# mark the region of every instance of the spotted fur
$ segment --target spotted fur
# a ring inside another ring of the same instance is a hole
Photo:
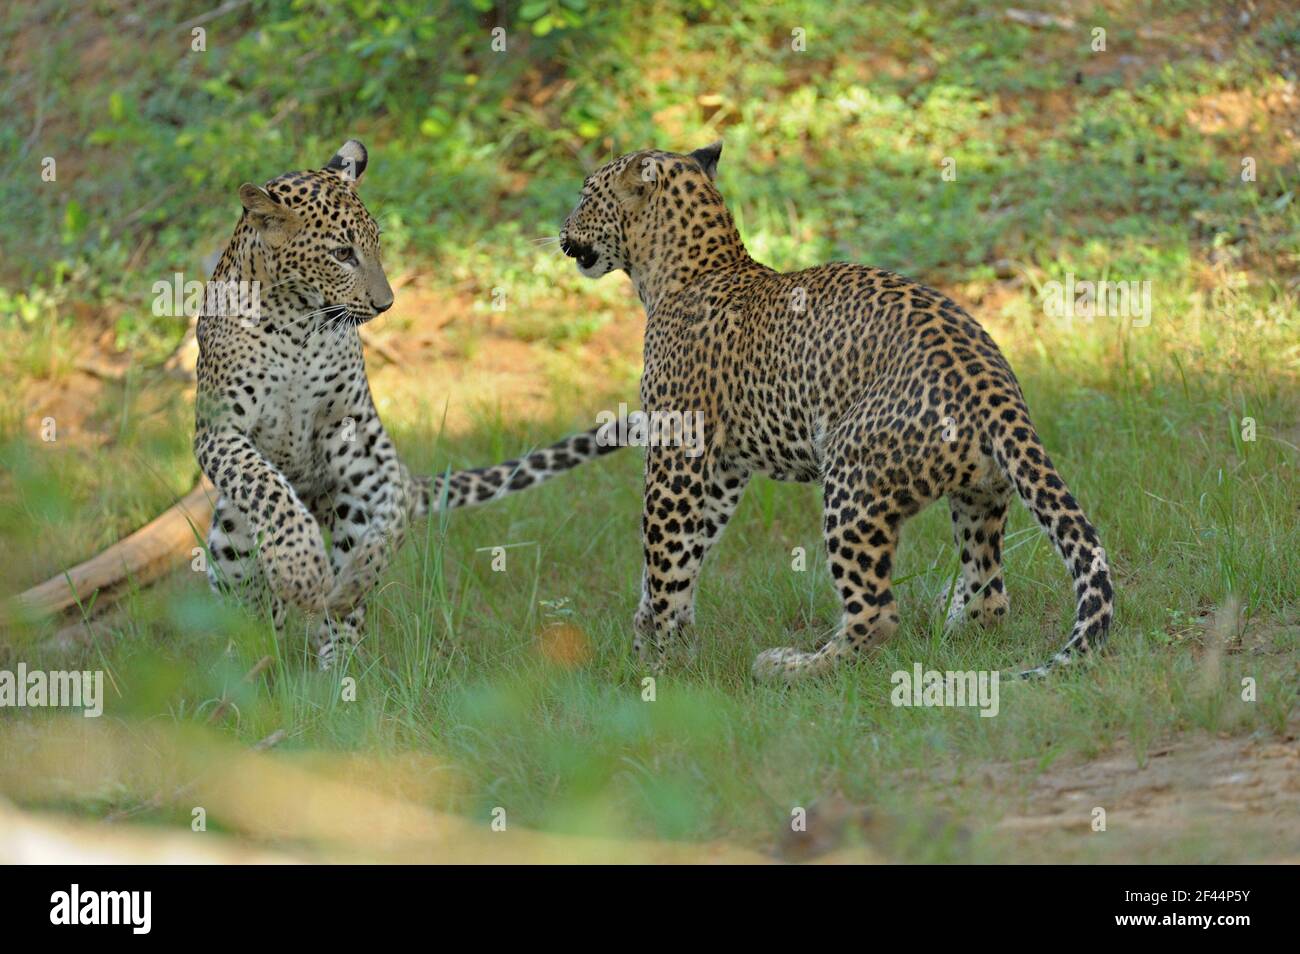
[[[650,447],[646,460],[643,523],[644,569],[640,605],[634,620],[635,648],[655,666],[679,643],[694,617],[694,595],[701,562],[722,533],[753,473],[824,486],[824,541],[844,612],[835,636],[814,652],[783,648],[764,651],[753,664],[756,677],[788,680],[819,673],[884,641],[898,628],[898,611],[890,582],[902,523],[939,497],[947,496],[963,573],[953,602],[959,613],[984,624],[999,622],[1009,609],[1002,568],[1002,539],[1010,498],[1019,497],[1050,537],[1074,579],[1078,613],[1066,645],[1037,674],[1100,647],[1111,623],[1113,594],[1107,562],[1097,534],[1052,464],[1035,430],[1014,373],[990,336],[964,309],[938,292],[882,269],[838,263],[783,275],[750,258],[714,181],[721,143],[686,155],[648,150],[622,156],[590,175],[561,233],[561,246],[585,276],[596,278],[619,268],[629,274],[647,315],[641,399],[645,411],[704,412],[706,453],[692,457],[673,447]]]
[[[239,191],[244,213],[213,274],[213,282],[260,282],[260,309],[256,315],[240,315],[224,308],[199,316],[195,455],[220,494],[208,538],[212,586],[267,598],[277,630],[284,624],[286,604],[295,605],[317,618],[316,641],[321,667],[329,667],[340,645],[357,641],[364,623],[365,600],[403,540],[410,520],[425,513],[491,501],[534,485],[618,446],[583,432],[518,460],[434,477],[412,477],[404,467],[376,411],[370,391],[357,327],[391,307],[393,295],[380,262],[379,230],[355,190],[369,159],[361,143],[349,140],[323,169],[282,174],[261,188],[246,183]],[[329,530],[331,546],[327,549],[322,528]]]

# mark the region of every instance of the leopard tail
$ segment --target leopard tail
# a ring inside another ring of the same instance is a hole
[[[577,466],[622,448],[608,424],[593,429],[573,434],[549,446],[520,457],[486,467],[445,472],[439,475],[415,477],[413,516],[423,516],[431,513],[488,503],[540,484]]]
[[[1076,601],[1076,617],[1068,641],[1048,662],[1019,674],[1023,677],[1041,676],[1099,650],[1105,641],[1112,621],[1114,597],[1109,566],[1098,535],[1048,457],[1022,402],[1017,401],[1000,411],[987,427],[995,461],[1014,487],[1015,491],[1047,534],[1073,578]]]

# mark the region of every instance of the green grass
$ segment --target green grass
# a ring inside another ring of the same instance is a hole
[[[459,786],[427,796],[430,804],[487,820],[492,807],[505,806],[513,823],[561,831],[699,839],[721,837],[764,848],[777,838],[791,810],[835,793],[855,803],[891,809],[905,820],[889,850],[906,860],[1006,860],[1012,856],[988,831],[1008,808],[975,782],[968,791],[940,784],[939,768],[975,775],[979,766],[1004,765],[1007,786],[1022,785],[1058,760],[1088,759],[1127,739],[1138,757],[1164,739],[1198,733],[1283,736],[1296,704],[1298,555],[1294,523],[1294,450],[1266,438],[1249,444],[1234,440],[1225,396],[1167,381],[1103,389],[1088,375],[1065,388],[1048,367],[1021,362],[1026,390],[1053,455],[1103,534],[1120,592],[1111,651],[1099,665],[1040,684],[1003,686],[1000,715],[984,720],[971,710],[893,708],[889,674],[920,661],[927,669],[984,670],[1036,664],[1063,641],[1071,611],[1070,587],[1055,555],[1021,508],[1010,519],[1006,563],[1014,617],[1000,632],[942,632],[932,606],[955,561],[942,506],[909,523],[898,568],[904,628],[879,656],[819,684],[781,690],[751,684],[747,668],[757,650],[792,641],[811,646],[832,629],[838,613],[828,576],[820,564],[816,490],[758,481],[705,571],[699,599],[699,657],[685,669],[658,677],[655,702],[641,701],[644,674],[630,656],[629,620],[637,598],[639,451],[627,451],[526,495],[421,527],[372,604],[373,635],[346,673],[356,679],[356,702],[341,702],[339,677],[312,670],[301,623],[279,644],[267,626],[212,600],[197,574],[182,573],[158,588],[132,595],[120,620],[100,628],[108,643],[73,664],[105,668],[118,692],[107,709],[116,718],[184,723],[196,718],[265,653],[278,657],[270,682],[238,690],[238,737],[251,744],[279,727],[291,728],[289,749],[431,754],[457,770]],[[432,456],[433,434],[399,429],[408,460],[423,470],[491,458],[527,442],[515,432],[483,431]],[[1195,618],[1233,597],[1249,609],[1244,646],[1208,678],[1201,657],[1208,640]],[[573,669],[546,659],[537,636],[551,619],[568,619],[590,639],[591,659]],[[1233,846],[1166,845],[1166,858],[1247,857],[1265,846]],[[1261,420],[1294,418],[1297,408],[1275,395],[1253,405]],[[935,841],[929,818],[946,819],[976,836]],[[19,654],[32,666],[67,668],[68,660],[32,650]],[[1105,860],[1103,846],[1076,839],[1070,851],[1075,858]],[[1243,676],[1258,680],[1258,702],[1239,701]],[[795,545],[811,554],[806,573],[790,569]],[[508,547],[505,572],[490,569],[494,546]],[[153,813],[159,822],[187,820],[179,809]],[[563,431],[558,422],[533,436]]]
[[[558,831],[778,846],[794,809],[841,800],[885,818],[870,843],[898,860],[1256,860],[1295,850],[1297,835],[1217,820],[1154,840],[1117,819],[1107,839],[1070,832],[1008,840],[996,826],[1025,808],[1037,781],[1120,748],[1145,765],[1170,742],[1293,738],[1300,667],[1300,527],[1295,508],[1300,434],[1300,215],[1295,147],[1280,133],[1295,75],[1296,13],[1266,5],[1248,29],[1227,29],[1212,3],[1095,8],[1076,18],[1108,25],[1109,55],[1091,55],[1084,33],[1025,30],[979,4],[794,5],[745,15],[683,3],[611,12],[558,1],[508,13],[516,54],[494,61],[483,52],[487,27],[461,8],[388,17],[358,3],[257,3],[212,26],[204,59],[165,37],[187,14],[171,3],[125,32],[106,31],[90,58],[78,43],[98,20],[63,14],[38,44],[19,11],[0,24],[0,46],[19,66],[0,85],[22,115],[0,122],[0,142],[19,164],[67,150],[57,186],[17,175],[0,180],[0,203],[27,227],[0,235],[0,367],[17,397],[0,412],[0,562],[11,590],[56,573],[145,522],[191,485],[190,410],[183,388],[157,369],[185,322],[148,317],[153,280],[197,268],[232,228],[237,184],[322,160],[348,135],[362,135],[374,156],[362,193],[383,225],[390,274],[407,272],[466,308],[439,338],[460,364],[476,369],[504,343],[524,342],[548,411],[525,415],[508,400],[474,409],[469,426],[440,427],[445,389],[420,371],[376,378],[385,419],[413,470],[483,464],[550,440],[635,395],[639,341],[607,342],[594,372],[587,349],[637,309],[622,276],[590,284],[526,240],[556,232],[586,168],[615,151],[649,145],[685,149],[725,136],[720,182],[753,253],[781,269],[843,257],[893,268],[951,292],[989,327],[1016,367],[1045,445],[1104,539],[1119,595],[1110,652],[1096,665],[1037,684],[1003,686],[1000,714],[890,705],[891,673],[911,669],[999,670],[1040,663],[1064,641],[1073,607],[1065,569],[1022,508],[1013,509],[1006,549],[1012,617],[999,632],[943,631],[934,602],[957,565],[942,504],[909,523],[896,569],[904,626],[879,655],[820,683],[779,690],[751,683],[748,665],[764,647],[816,644],[834,628],[839,611],[822,558],[817,490],[756,479],[701,579],[695,661],[659,677],[650,703],[629,646],[639,578],[640,452],[629,450],[513,500],[418,527],[374,599],[366,649],[343,673],[319,675],[309,662],[303,620],[277,643],[266,621],[213,598],[197,573],[180,572],[91,624],[100,639],[71,658],[40,647],[54,625],[11,625],[0,643],[0,667],[104,668],[111,684],[107,720],[128,730],[190,730],[227,694],[238,710],[206,734],[247,745],[285,728],[277,759],[426,756],[444,768],[405,796],[483,822],[501,805],[514,824]],[[1045,317],[1039,290],[1068,276],[1151,281],[1151,326],[1109,318],[1069,323]],[[29,804],[98,817],[138,805],[153,791],[121,766],[71,793],[54,777],[0,774],[0,791]],[[90,385],[73,369],[92,339],[131,367],[122,382]],[[549,659],[540,647],[564,623],[590,650],[572,667]],[[0,753],[27,729],[53,726],[63,716],[0,711]],[[1221,655],[1209,619],[1224,606],[1239,606],[1245,630]],[[415,334],[425,316],[401,312],[403,291],[383,334]],[[189,808],[176,803],[142,814],[145,822],[189,826]],[[35,436],[47,407],[63,422],[54,444]],[[267,653],[276,663],[250,686],[239,678]],[[791,27],[808,29],[808,52],[789,50]],[[1257,158],[1257,181],[1240,180],[1240,157]],[[493,546],[507,546],[506,572],[491,570]],[[508,290],[507,312],[490,311],[494,288]],[[47,133],[28,146],[40,101]],[[1257,702],[1241,701],[1242,678],[1257,680]],[[807,571],[791,570],[792,547],[806,548]],[[943,158],[956,158],[957,181],[939,178]],[[356,679],[356,701],[342,701],[344,675]],[[311,55],[343,43],[346,59]]]

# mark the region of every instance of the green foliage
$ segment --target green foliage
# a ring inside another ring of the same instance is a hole
[[[82,262],[75,294],[142,312],[147,278],[179,269],[195,273],[231,227],[238,183],[322,162],[347,135],[368,139],[374,153],[366,199],[401,232],[389,255],[436,259],[464,281],[470,249],[488,249],[501,265],[522,256],[511,222],[539,235],[554,232],[585,169],[614,152],[651,145],[684,150],[721,133],[728,141],[721,179],[754,248],[784,268],[842,256],[870,261],[924,278],[961,280],[1001,258],[1050,259],[1087,237],[1147,244],[1175,241],[1191,215],[1215,232],[1296,234],[1296,214],[1266,215],[1265,204],[1285,197],[1296,168],[1264,168],[1257,189],[1236,186],[1225,134],[1204,135],[1185,121],[1187,111],[1210,89],[1265,90],[1272,54],[1296,28],[1294,15],[1282,15],[1239,43],[1236,58],[1213,66],[1189,56],[1172,67],[1132,32],[1148,22],[1135,13],[1111,25],[1111,53],[1093,55],[1086,42],[1009,24],[993,10],[965,4],[850,6],[805,2],[736,11],[690,1],[599,5],[577,0],[532,0],[521,4],[260,0],[204,24],[206,50],[190,49],[184,3],[165,3],[124,30],[50,5],[47,27],[34,35],[20,7],[0,19],[0,49],[30,66],[1,79],[0,94],[42,120],[28,130],[16,115],[0,126],[0,141],[22,174],[5,178],[0,197],[28,226],[0,237],[5,274],[20,287]],[[182,329],[124,318],[123,343],[157,347]],[[44,154],[62,162],[58,183],[41,183],[33,173]],[[935,173],[944,158],[954,160],[958,181],[941,183]],[[805,50],[792,50],[794,29],[804,31]],[[498,27],[506,49],[493,49]]]

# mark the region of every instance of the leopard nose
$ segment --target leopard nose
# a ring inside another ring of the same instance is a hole
[[[372,302],[372,306],[376,309],[376,313],[384,313],[392,307],[394,300],[393,298],[389,298],[387,302],[381,303],[376,303]]]

